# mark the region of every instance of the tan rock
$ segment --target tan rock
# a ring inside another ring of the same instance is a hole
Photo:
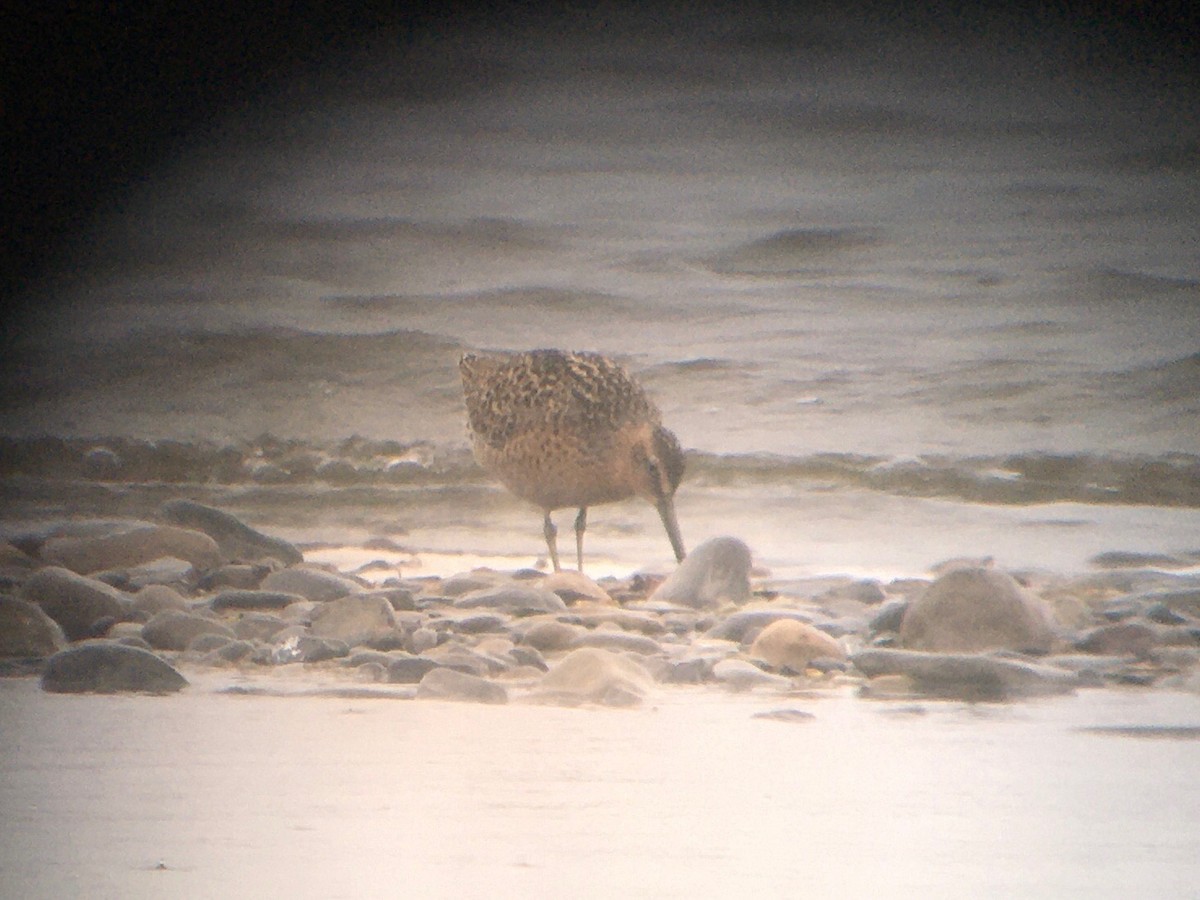
[[[836,639],[807,623],[788,618],[776,620],[764,628],[750,648],[749,655],[778,670],[789,670],[793,672],[803,672],[814,659],[823,658],[842,660],[846,658],[845,650]]]

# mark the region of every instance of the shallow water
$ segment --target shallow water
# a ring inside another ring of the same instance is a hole
[[[695,462],[680,495],[685,540],[733,530],[787,571],[916,571],[954,554],[994,555],[1002,565],[1078,569],[1100,550],[1193,551],[1200,528],[1200,275],[1195,236],[1200,214],[1199,134],[1191,69],[1162,65],[1149,45],[1118,53],[1084,23],[1031,25],[1016,8],[963,23],[808,5],[789,13],[701,9],[572,18],[483,34],[467,30],[329,61],[326,72],[209,123],[81,238],[63,269],[28,287],[31,314],[4,353],[0,434],[79,436],[107,448],[127,438],[240,447],[243,480],[263,481],[251,444],[264,433],[325,447],[353,436],[427,445],[436,459],[462,452],[466,440],[455,362],[463,349],[561,346],[613,353],[644,381]],[[462,501],[440,530],[414,541],[416,553],[494,556],[493,533],[511,530],[507,559],[528,563],[539,553],[539,525],[492,496],[456,493],[464,476],[456,469],[447,489]],[[591,516],[601,568],[626,571],[670,562],[651,514],[603,510]],[[271,491],[242,491],[232,502],[253,523],[274,528],[282,518],[306,542],[353,523],[327,513],[328,483],[315,469],[288,475],[311,488],[284,518]],[[195,470],[168,477],[134,470],[90,474],[119,485],[163,481],[195,496],[224,477]],[[447,487],[435,479],[409,494],[444,513]],[[1025,471],[1045,455],[1062,462],[1059,474]],[[393,527],[429,532],[428,522],[398,514]],[[22,501],[27,484],[4,481],[5,500]],[[1041,521],[1066,517],[1083,529],[1042,529]],[[844,535],[858,521],[864,540]]]
[[[30,680],[0,680],[0,805],[5,811],[5,839],[0,844],[0,892],[7,896],[259,896],[384,897],[401,892],[430,896],[829,896],[846,892],[892,897],[1194,897],[1200,845],[1200,761],[1194,741],[1150,731],[1139,737],[1087,732],[1084,727],[1200,725],[1196,697],[1167,692],[1097,691],[1017,705],[865,702],[837,690],[805,697],[662,689],[644,709],[564,709],[515,703],[504,707],[383,699],[295,696],[304,683],[278,678],[281,696],[217,695],[218,682],[200,676],[195,686],[174,697],[46,695]],[[795,723],[752,718],[755,712],[799,708],[815,718]]]

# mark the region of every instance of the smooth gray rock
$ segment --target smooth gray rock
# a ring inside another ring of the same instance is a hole
[[[313,635],[342,641],[350,647],[365,643],[396,631],[396,621],[391,604],[382,597],[346,596],[326,602],[317,609],[313,617],[310,629]]]
[[[1074,644],[1075,648],[1084,652],[1102,655],[1127,655],[1145,659],[1150,656],[1151,652],[1159,643],[1159,632],[1153,627],[1141,622],[1120,622],[1091,630],[1078,639]]]
[[[295,594],[309,600],[321,602],[331,601],[362,591],[362,586],[353,580],[338,574],[321,569],[304,566],[295,566],[272,572],[263,579],[259,589]]]
[[[248,612],[238,617],[233,623],[233,630],[239,639],[250,641],[271,641],[279,632],[288,627],[288,623],[281,618],[266,613]]]
[[[553,652],[570,648],[576,639],[582,632],[579,626],[555,620],[547,619],[536,623],[520,632],[519,637],[521,642],[543,652]]]
[[[870,678],[886,675],[906,675],[918,690],[935,696],[977,700],[1006,700],[1020,697],[1069,692],[1082,683],[1076,674],[1052,667],[981,654],[956,654],[887,649],[867,649],[852,655],[851,660],[859,670]]]
[[[216,542],[208,535],[196,530],[171,526],[149,525],[95,537],[61,537],[49,539],[41,548],[41,559],[82,574],[135,567],[160,559],[171,558],[183,560],[198,569],[212,568],[220,563],[220,553]]]
[[[662,649],[657,641],[643,635],[613,630],[596,630],[579,633],[571,644],[572,648],[590,647],[620,652],[630,652],[642,655],[653,655],[661,653]]]
[[[391,659],[386,665],[386,680],[390,683],[418,684],[426,674],[439,666],[438,662],[419,656],[404,656]]]
[[[38,570],[22,586],[18,594],[19,599],[35,603],[60,625],[67,638],[73,641],[92,636],[98,622],[106,620],[120,620],[129,612],[130,604],[125,595],[103,582],[80,575],[61,567],[52,566]]]
[[[83,644],[57,653],[48,660],[41,681],[42,688],[48,692],[65,693],[105,693],[128,692],[165,693],[178,691],[189,684],[185,678],[164,660],[149,651],[113,642],[97,641]]]
[[[219,635],[228,640],[236,639],[235,632],[228,625],[212,619],[178,610],[164,610],[151,618],[142,628],[142,636],[154,649],[180,651],[185,650],[200,635]]]
[[[712,609],[727,604],[742,604],[748,601],[751,595],[750,585],[751,551],[745,543],[734,537],[717,537],[705,542],[693,550],[649,598],[651,602],[670,603],[697,609]]]
[[[133,612],[151,616],[166,610],[178,610],[183,611],[188,608],[188,604],[184,597],[176,590],[168,585],[152,584],[144,587],[135,594],[132,599],[132,608]]]
[[[230,589],[220,592],[210,600],[211,608],[217,611],[232,609],[255,610],[280,610],[305,599],[298,595],[279,591]]]
[[[0,657],[47,657],[66,648],[68,641],[60,626],[37,604],[13,598],[0,597]]]
[[[517,616],[534,615],[542,613],[562,612],[567,609],[566,603],[556,593],[541,587],[517,583],[506,583],[470,591],[455,600],[454,607],[461,609],[472,609],[481,608],[498,610]]]
[[[275,559],[287,565],[293,565],[304,561],[301,552],[289,542],[266,535],[252,528],[224,511],[185,499],[176,499],[163,504],[160,511],[164,519],[176,525],[201,531],[214,539],[225,561],[253,562],[268,559]]]
[[[495,684],[477,676],[469,675],[449,668],[439,667],[429,671],[421,678],[416,691],[416,699],[448,700],[474,702],[493,704],[503,704],[508,702],[507,692],[503,686]]]
[[[972,652],[1001,649],[1029,652],[1048,652],[1054,645],[1053,614],[1045,602],[1024,589],[1007,572],[985,567],[969,567],[951,570],[937,579],[909,605],[901,624],[900,639],[904,649],[938,652]]]

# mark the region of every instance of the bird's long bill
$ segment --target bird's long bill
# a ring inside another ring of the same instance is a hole
[[[685,556],[685,551],[673,504],[673,497],[665,497],[657,502],[656,506],[672,546],[677,562],[682,562]]]

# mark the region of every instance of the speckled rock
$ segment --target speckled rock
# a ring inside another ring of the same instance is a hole
[[[79,575],[65,568],[52,566],[38,570],[21,587],[17,597],[38,605],[59,624],[67,638],[73,641],[93,636],[99,622],[108,622],[126,617],[130,604],[125,595],[103,582]]]
[[[104,693],[127,692],[167,693],[178,691],[189,684],[185,678],[163,659],[148,651],[108,641],[96,641],[82,644],[59,652],[48,660],[41,681],[43,690],[59,693]]]
[[[745,543],[733,537],[717,537],[703,543],[690,553],[677,568],[652,594],[650,601],[675,604],[697,609],[714,609],[726,604],[742,604],[748,601],[751,595],[749,579],[751,564],[751,551]]]
[[[0,597],[0,657],[46,657],[66,648],[68,641],[60,626],[36,604],[14,598]]]
[[[933,582],[923,593],[913,600],[905,614],[900,631],[901,644],[905,649],[941,652],[967,652],[1002,649],[1044,653],[1053,647],[1052,614],[1046,603],[1023,588],[1008,574],[992,568],[954,568]]]

